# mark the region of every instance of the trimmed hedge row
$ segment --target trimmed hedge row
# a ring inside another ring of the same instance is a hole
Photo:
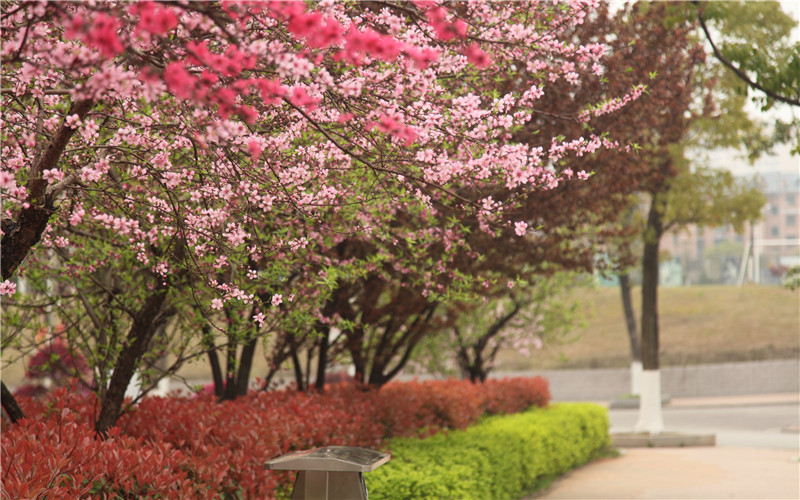
[[[371,499],[435,499],[456,498],[461,500],[476,499],[518,499],[556,476],[585,463],[609,446],[609,424],[606,410],[599,406],[583,403],[569,403],[534,409],[521,414],[489,417],[478,424],[465,430],[436,435],[422,440],[399,438],[389,441],[393,460],[373,472],[365,475]]]

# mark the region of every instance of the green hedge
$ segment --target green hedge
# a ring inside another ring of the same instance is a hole
[[[486,500],[517,499],[545,484],[555,477],[590,460],[609,445],[607,409],[596,405],[581,403],[566,403],[531,410],[515,415],[490,417],[463,431],[455,431],[423,439],[398,438],[390,441],[392,460],[375,471],[365,475],[370,496],[373,500],[384,499],[477,499]]]

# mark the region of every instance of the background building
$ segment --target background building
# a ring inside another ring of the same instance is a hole
[[[776,284],[780,282],[787,269],[800,264],[800,167],[792,171],[768,171],[757,174],[754,179],[768,199],[762,213],[762,219],[746,226],[743,234],[736,234],[731,227],[699,228],[692,226],[681,231],[667,233],[663,239],[661,247],[665,255],[662,271],[664,285],[709,284],[713,283],[732,284],[751,282],[766,284]]]

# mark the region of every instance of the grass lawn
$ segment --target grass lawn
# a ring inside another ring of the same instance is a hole
[[[775,359],[796,359],[800,354],[800,291],[792,291],[775,286],[750,285],[741,287],[727,286],[660,287],[659,292],[659,307],[661,354],[662,365],[672,365]],[[562,344],[546,346],[527,359],[512,350],[499,353],[499,370],[513,370],[557,368],[624,367],[630,364],[630,350],[618,287],[596,287],[576,290],[575,297],[581,304],[585,329],[577,327]],[[640,286],[633,289],[634,305],[639,323],[640,305]]]

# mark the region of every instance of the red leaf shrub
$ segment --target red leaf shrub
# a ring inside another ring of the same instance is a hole
[[[381,448],[386,438],[401,436],[427,436],[446,429],[464,429],[485,414],[519,412],[533,405],[546,406],[550,397],[546,380],[538,378],[493,380],[480,384],[454,380],[392,383],[377,391],[344,383],[330,385],[325,393],[301,393],[294,391],[256,392],[237,400],[219,403],[210,394],[191,398],[146,398],[122,416],[107,440],[97,440],[91,425],[97,405],[94,396],[60,390],[43,400],[20,397],[20,403],[27,415],[33,416],[3,430],[2,438],[3,492],[13,498],[34,497],[46,494],[51,498],[120,497],[208,498],[240,495],[244,498],[271,498],[290,487],[293,473],[265,471],[264,462],[287,452],[329,445],[342,445]]]
[[[527,378],[516,378],[488,379],[483,384],[487,397],[486,410],[488,414],[509,414],[521,412],[532,406],[544,407],[549,403],[551,396],[547,379],[538,376]]]

